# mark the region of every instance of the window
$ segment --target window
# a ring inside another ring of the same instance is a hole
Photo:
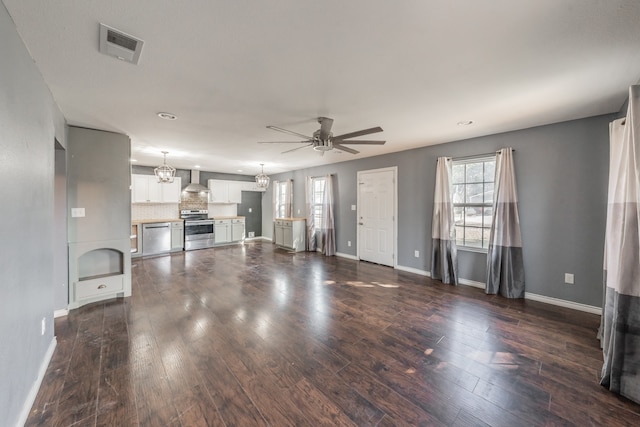
[[[312,178],[312,183],[311,188],[312,192],[311,199],[311,211],[313,214],[313,219],[314,229],[318,229],[322,228],[323,220],[323,204],[325,188],[326,178],[322,177]]]
[[[274,218],[284,218],[292,215],[289,207],[292,203],[290,194],[291,185],[290,181],[284,181],[282,182],[274,182]]]
[[[495,156],[463,160],[454,160],[452,167],[452,183],[454,215],[456,230],[456,245],[463,247],[486,251],[488,246],[492,216],[495,164]]]

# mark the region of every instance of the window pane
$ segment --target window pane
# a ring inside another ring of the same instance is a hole
[[[455,225],[464,225],[464,208],[462,207],[454,207],[454,217]],[[462,236],[462,234],[459,235]]]
[[[464,182],[465,172],[465,165],[463,164],[459,164],[457,165],[453,165],[452,170],[452,183],[455,184],[463,183]]]
[[[465,229],[465,246],[481,248],[482,246],[482,242],[483,228],[470,227],[466,226]]]
[[[453,203],[464,203],[464,193],[465,185],[463,184],[458,184],[453,186]]]
[[[480,212],[481,208],[473,207],[465,207],[465,226],[475,226],[482,227],[482,216]]]
[[[495,171],[495,161],[486,161],[484,167],[484,181],[487,182],[494,182],[495,178],[494,179]]]
[[[493,198],[494,184],[492,183],[485,183],[484,186],[484,203],[488,204],[493,203]]]
[[[483,184],[466,184],[466,194],[465,203],[472,203],[483,204]]]
[[[464,244],[464,227],[460,226],[456,226],[455,228],[456,232],[456,244],[459,245],[463,246]]]
[[[490,229],[488,228],[484,228],[483,231],[483,248],[488,249],[490,238]]]
[[[477,163],[468,163],[464,166],[466,166],[466,183],[477,183],[483,181],[483,162],[479,162]]]

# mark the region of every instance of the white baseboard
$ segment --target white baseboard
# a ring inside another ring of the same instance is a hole
[[[458,283],[462,285],[485,289],[486,286],[485,283],[461,278],[458,278]]]
[[[334,254],[338,257],[340,257],[344,258],[358,261],[359,260],[356,256],[344,253],[337,252]]]
[[[244,240],[245,242],[254,241],[266,241],[271,242],[272,240],[272,239],[267,237],[261,236],[255,236],[257,237],[249,238],[245,238]]]
[[[54,318],[63,317],[68,315],[69,311],[68,309],[60,309],[54,311]]]
[[[37,377],[30,390],[26,398],[16,427],[22,427],[26,422],[41,385],[57,344],[56,336],[54,336],[51,341],[40,366]]]
[[[541,295],[525,292],[525,299],[528,299],[549,304],[563,307],[581,311],[599,315],[602,315],[602,308],[574,302]]]
[[[403,266],[399,265],[396,265],[395,268],[399,270],[416,274],[428,277],[431,277],[429,271],[426,271],[410,267]]]

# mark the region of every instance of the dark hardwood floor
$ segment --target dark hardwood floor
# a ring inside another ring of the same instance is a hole
[[[640,406],[607,391],[597,383],[602,357],[596,335],[600,317],[539,303],[485,295],[481,289],[448,286],[424,277],[372,264],[308,253],[290,254],[259,242],[133,261],[133,297],[82,307],[55,321],[58,344],[26,426],[377,426],[407,425],[490,426],[565,425],[640,426]]]

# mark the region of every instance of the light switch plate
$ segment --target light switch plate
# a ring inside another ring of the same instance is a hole
[[[354,211],[356,210],[356,205],[351,205],[351,210]]]
[[[75,218],[78,217],[85,217],[85,208],[72,208],[71,211],[71,216]]]
[[[574,274],[569,273],[565,273],[565,283],[568,284],[574,284]]]

